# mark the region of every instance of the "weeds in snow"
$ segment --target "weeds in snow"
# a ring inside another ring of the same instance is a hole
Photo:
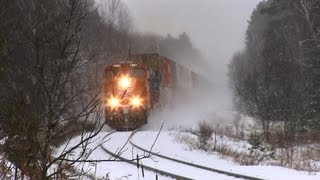
[[[198,124],[198,129],[187,129],[175,135],[175,139],[179,142],[187,145],[188,150],[204,150],[206,153],[211,154],[217,153],[225,158],[230,158],[235,162],[241,165],[274,165],[292,168],[298,170],[302,170],[311,172],[320,171],[320,148],[311,148],[303,144],[292,146],[284,144],[280,145],[276,143],[283,142],[284,137],[279,135],[280,133],[276,133],[277,137],[273,138],[274,143],[265,143],[263,136],[259,130],[250,132],[245,130],[245,128],[240,126],[234,126],[234,122],[228,127],[223,127],[219,125],[213,126],[208,125],[207,123],[202,122]],[[272,132],[270,136],[273,136]]]

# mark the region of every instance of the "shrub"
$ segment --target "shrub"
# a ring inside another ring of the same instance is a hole
[[[264,151],[264,148],[262,146],[262,140],[261,136],[257,133],[251,133],[249,137],[248,142],[251,146],[252,147],[248,149],[251,151],[257,150],[261,151]]]
[[[198,139],[200,144],[200,148],[206,151],[208,150],[209,146],[208,142],[212,139],[213,129],[212,127],[205,122],[200,122],[198,126],[199,126],[199,128]]]

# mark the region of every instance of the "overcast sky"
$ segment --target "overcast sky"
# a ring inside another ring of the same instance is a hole
[[[224,76],[227,70],[227,65],[230,59],[235,52],[240,50],[244,45],[244,35],[247,25],[247,23],[253,10],[261,0],[123,0],[128,6],[134,19],[134,22],[139,31],[144,31],[155,32],[164,35],[168,33],[175,35],[185,32],[189,35],[196,46],[204,55],[210,63],[215,73]]]

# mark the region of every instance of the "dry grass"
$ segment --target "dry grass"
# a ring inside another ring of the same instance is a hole
[[[214,148],[214,144],[213,141],[209,141],[208,148],[206,152],[210,154],[216,152],[218,152],[222,157],[227,158],[231,158],[233,161],[242,165],[257,165],[257,162],[259,162],[259,156],[254,156],[247,152],[238,151],[229,147],[228,145],[223,143],[218,143]],[[188,150],[192,151],[193,150],[197,150],[202,149],[199,141],[198,140],[197,136],[189,134],[181,133],[176,135],[175,139],[179,142],[187,145]]]
[[[198,138],[198,140],[200,144],[200,149],[202,149],[206,151],[209,149],[210,145],[209,146],[209,142],[212,138],[212,135],[214,130],[213,129],[208,123],[204,122],[200,122],[198,125],[199,129]]]
[[[200,132],[193,130],[186,130],[187,134],[180,134],[176,139],[182,143],[186,144],[189,150],[194,150],[201,149],[207,151],[208,154],[216,152],[225,158],[231,158],[233,161],[242,165],[257,165],[261,164],[268,165],[273,165],[291,168],[298,170],[307,171],[311,173],[320,171],[320,147],[310,147],[311,144],[316,145],[320,140],[320,133],[317,132],[300,134],[294,136],[294,139],[285,134],[282,126],[278,124],[272,124],[270,131],[270,137],[271,141],[265,142],[263,138],[261,138],[261,144],[255,148],[252,146],[246,150],[240,150],[234,147],[230,147],[227,143],[223,143],[221,138],[215,138],[218,137],[225,136],[236,142],[238,141],[243,142],[250,142],[250,134],[255,134],[260,135],[262,131],[261,132],[259,125],[254,128],[250,127],[251,131],[241,123],[234,122],[227,126],[221,126],[217,124],[211,127],[212,132],[211,139],[205,138],[206,142],[206,149],[204,149],[202,145],[204,144],[199,137]],[[203,131],[207,131],[204,127]],[[202,134],[205,136],[206,132]]]

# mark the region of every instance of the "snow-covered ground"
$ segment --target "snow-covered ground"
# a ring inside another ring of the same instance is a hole
[[[145,171],[145,177],[143,178],[142,175],[141,169],[138,170],[136,166],[125,163],[126,162],[113,161],[114,159],[101,148],[97,148],[96,147],[100,145],[103,139],[108,133],[106,132],[101,132],[97,137],[95,142],[90,144],[87,148],[87,150],[96,148],[94,151],[89,157],[88,159],[93,160],[111,160],[108,162],[86,163],[78,163],[76,166],[78,167],[78,171],[82,171],[88,174],[93,175],[97,177],[97,179],[116,180],[139,179],[151,179],[155,179],[156,175],[154,172]],[[116,136],[112,136],[112,139],[109,139],[105,144],[106,147],[115,150],[115,151],[123,146],[128,138],[129,134],[124,132],[122,135]],[[81,147],[75,150],[68,158],[72,159],[76,158],[81,151]],[[68,146],[70,147],[80,141],[80,136],[72,139]],[[165,177],[158,175],[160,180],[161,179],[167,180],[172,178]],[[62,148],[56,152],[57,154],[62,151]],[[126,152],[129,150],[125,148],[122,152]],[[65,147],[65,144],[60,147]],[[108,147],[109,145],[113,148]]]
[[[141,160],[142,164],[167,172],[168,172],[189,178],[194,179],[212,179],[214,178],[226,180],[229,179],[235,179],[234,177],[230,177],[222,174],[219,174],[196,168],[185,165],[161,158],[152,156],[154,157]],[[113,145],[117,142],[124,142],[119,144],[120,145],[124,143],[128,138],[130,134],[128,133],[120,132],[115,133],[117,134],[112,135],[110,140],[106,143],[102,145],[105,147],[113,151],[113,152],[117,151],[118,147]],[[136,153],[141,155],[144,153],[134,148],[129,144],[123,149],[127,149],[127,151],[125,151],[120,155],[128,159],[136,157]]]
[[[184,134],[177,131],[162,131],[152,150],[152,151],[175,158],[201,165],[226,171],[267,179],[311,179],[309,180],[320,179],[320,173],[310,174],[306,172],[297,171],[286,168],[274,166],[242,166],[235,163],[231,160],[229,160],[216,153],[208,153],[204,151],[191,149],[187,144],[182,143],[177,140],[177,137]],[[142,175],[141,168],[139,169],[134,165],[128,164],[124,162],[114,162],[85,163],[78,167],[78,168],[102,179],[108,177],[112,180],[118,179],[155,179],[156,174],[153,172],[145,171],[145,177],[143,178]],[[211,173],[201,170],[196,171],[195,169],[184,166],[160,159],[156,157],[152,157],[151,159],[143,159],[141,162],[145,165],[149,165],[158,169],[168,171],[196,179],[235,179],[232,177],[227,177],[223,175]],[[133,148],[129,143],[125,145],[130,134],[129,132],[118,132],[111,135],[103,145],[104,147],[113,152],[119,151],[122,147],[121,156],[128,159],[135,158],[137,154],[142,155],[144,154],[140,151]],[[157,135],[158,131],[141,131],[133,136],[132,141],[142,147],[150,149]],[[101,148],[97,148],[92,155],[90,155],[89,159],[108,159],[112,158]],[[94,148],[99,144],[107,133],[106,132],[100,133],[98,139],[87,148]],[[237,144],[239,150],[247,148],[245,144]],[[75,137],[70,144],[70,145],[79,141],[79,137]],[[159,175],[159,179],[171,179],[171,178]],[[75,158],[80,150],[75,150],[73,154]],[[228,145],[232,145],[231,140]]]
[[[194,163],[222,170],[251,176],[258,177],[265,179],[304,179],[316,179],[320,179],[320,173],[315,173],[311,174],[307,172],[298,171],[286,168],[275,166],[244,166],[238,165],[230,160],[227,160],[218,154],[216,153],[208,153],[204,151],[198,150],[190,150],[190,147],[185,144],[177,142],[177,136],[181,135],[181,133],[174,131],[166,132],[161,132],[159,137],[152,151],[175,158],[180,159]],[[147,149],[151,147],[156,137],[157,132],[143,131],[145,132],[138,132],[133,138],[133,142]],[[245,143],[234,143],[231,141],[225,143],[229,146],[236,146],[239,150],[248,148]]]

